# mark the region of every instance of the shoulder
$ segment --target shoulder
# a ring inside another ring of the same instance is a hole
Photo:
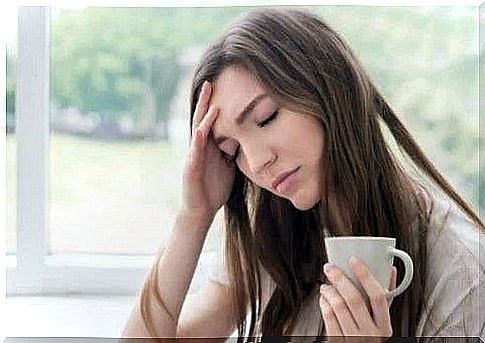
[[[434,197],[430,209],[429,224],[427,234],[427,283],[431,286],[438,286],[443,283],[454,288],[464,288],[471,287],[478,282],[478,276],[484,274],[484,261],[480,261],[479,254],[480,248],[484,248],[484,234],[474,222],[451,200],[440,197]]]
[[[463,261],[469,262],[476,266],[480,263],[479,255],[479,251],[483,246],[484,233],[479,228],[453,201],[440,197],[434,197],[432,203],[430,203],[430,213],[427,239],[428,261],[436,267],[441,264],[448,269],[454,266],[456,262]],[[452,265],[449,264],[453,261]]]
[[[479,259],[479,250],[483,248],[484,234],[452,200],[438,197],[434,197],[431,203],[426,245],[427,249],[426,264],[426,284],[424,297],[425,307],[418,328],[418,335],[424,334],[429,336],[462,334],[466,331],[475,333],[479,331],[480,326],[478,314],[479,291],[484,274],[484,261]]]

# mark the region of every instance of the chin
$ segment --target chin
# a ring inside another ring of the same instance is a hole
[[[320,199],[316,198],[314,199],[290,199],[294,207],[301,211],[306,211],[311,209],[317,204]]]

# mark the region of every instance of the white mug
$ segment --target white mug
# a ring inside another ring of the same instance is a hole
[[[413,262],[410,256],[405,252],[395,248],[396,239],[388,237],[356,236],[341,236],[339,237],[329,237],[325,238],[325,246],[329,262],[339,267],[363,295],[367,305],[370,309],[370,302],[366,292],[363,288],[358,280],[354,275],[350,267],[349,262],[351,256],[355,256],[363,262],[382,287],[388,291],[388,299],[395,297],[405,291],[409,286],[413,277]],[[389,292],[388,288],[390,284],[391,272],[394,255],[403,261],[405,268],[405,274],[401,283],[393,290]]]

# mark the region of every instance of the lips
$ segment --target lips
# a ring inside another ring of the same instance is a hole
[[[291,170],[280,174],[273,180],[272,185],[273,188],[276,189],[278,185],[282,182],[289,176],[295,172],[300,168],[298,167],[295,168]]]

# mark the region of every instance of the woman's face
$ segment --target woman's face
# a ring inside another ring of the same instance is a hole
[[[226,158],[233,159],[242,173],[257,185],[279,196],[290,200],[297,209],[306,210],[312,208],[321,198],[323,147],[323,129],[319,120],[314,116],[293,112],[279,106],[275,99],[271,97],[256,79],[244,69],[239,67],[231,67],[225,69],[214,83],[210,106],[216,106],[219,110],[219,114],[213,125],[212,130],[216,144]],[[277,186],[279,176],[294,172]]]

